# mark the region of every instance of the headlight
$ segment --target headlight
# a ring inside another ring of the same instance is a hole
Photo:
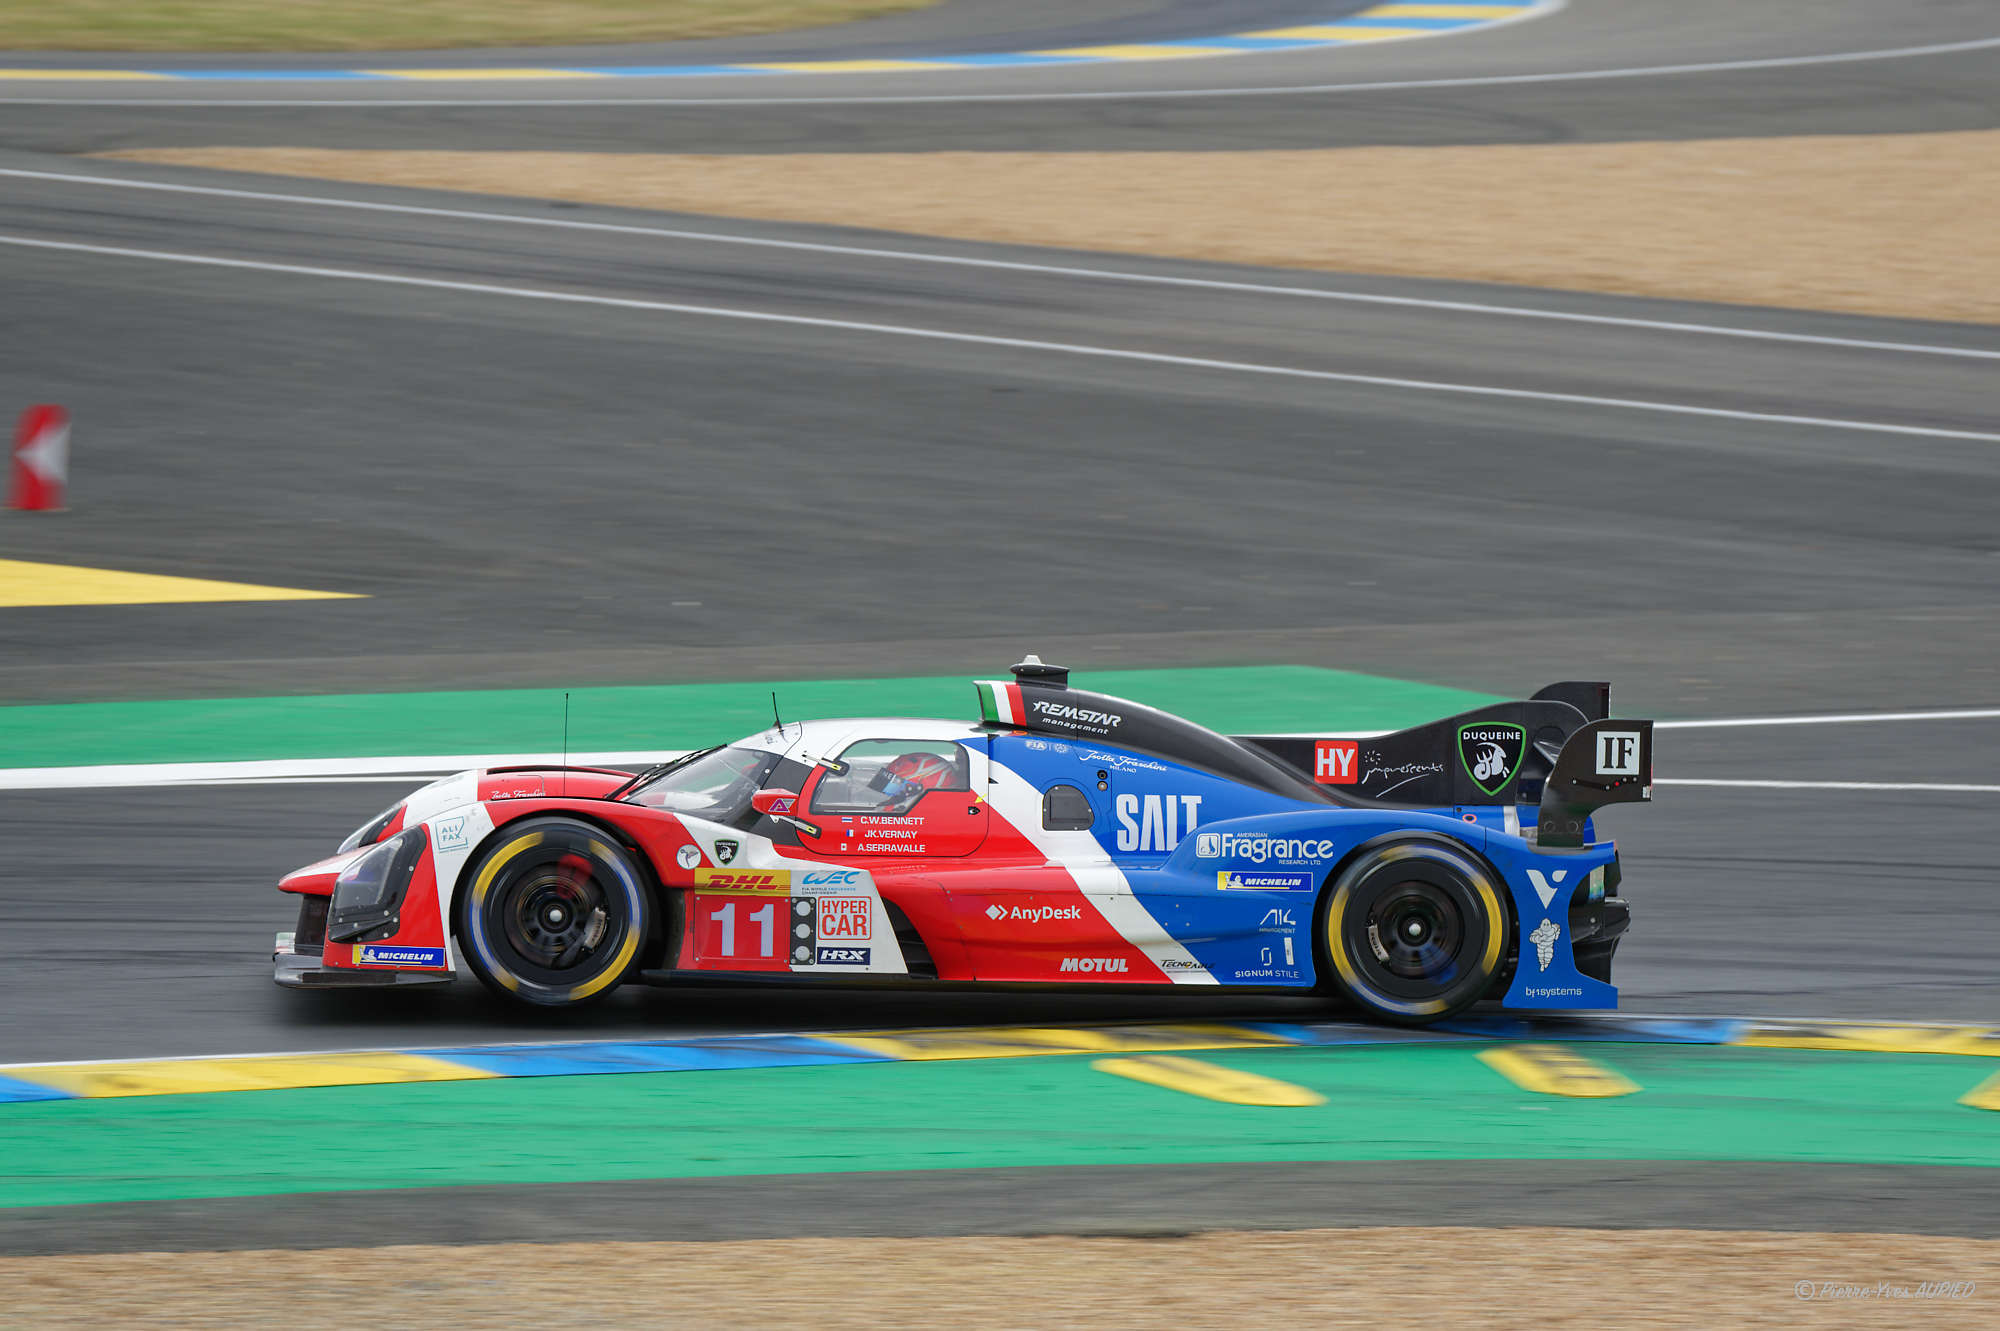
[[[373,941],[393,936],[398,927],[400,907],[428,841],[424,826],[420,824],[368,850],[347,866],[336,879],[326,936],[332,942]]]
[[[346,852],[361,846],[372,844],[380,838],[384,830],[403,806],[403,802],[399,801],[373,818],[350,834],[339,846],[339,852]]]

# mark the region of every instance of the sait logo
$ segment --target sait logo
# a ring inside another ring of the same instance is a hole
[[[1489,796],[1496,796],[1508,785],[1518,771],[1526,749],[1525,730],[1519,725],[1500,723],[1473,723],[1459,727],[1458,750],[1463,768],[1480,791]]]

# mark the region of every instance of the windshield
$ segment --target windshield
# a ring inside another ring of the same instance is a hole
[[[729,823],[740,817],[779,759],[778,755],[745,748],[727,747],[696,756],[639,784],[621,797],[623,801],[695,816],[714,822]]]

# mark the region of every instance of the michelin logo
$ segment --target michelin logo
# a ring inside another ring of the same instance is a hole
[[[1534,945],[1540,970],[1545,972],[1552,963],[1554,956],[1554,944],[1560,937],[1560,928],[1549,919],[1545,918],[1528,937]]]
[[[442,969],[445,964],[443,949],[431,948],[364,945],[357,949],[356,964],[402,967]]]
[[[1217,872],[1218,890],[1287,891],[1311,891],[1315,886],[1315,876],[1309,872],[1251,872],[1226,870]]]
[[[1258,834],[1224,832],[1196,834],[1195,853],[1198,858],[1231,858],[1262,864],[1268,861],[1289,862],[1328,860],[1338,856],[1340,844],[1330,839],[1287,838]]]

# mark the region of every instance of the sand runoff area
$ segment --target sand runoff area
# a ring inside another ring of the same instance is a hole
[[[131,160],[587,202],[736,217],[837,224],[927,235],[1359,273],[1392,274],[1954,321],[2000,322],[2000,131],[1630,143],[1229,152],[696,155],[203,148],[106,153]]]
[[[2000,1322],[2000,1241],[1894,1235],[1553,1229],[1370,1229],[1215,1233],[1159,1238],[802,1239],[704,1243],[610,1243],[0,1258],[8,1327],[190,1326],[207,1328],[520,1327],[526,1318],[579,1331],[596,1328],[1015,1327],[1117,1331],[1123,1328],[1469,1326],[1498,1329],[1724,1327],[1988,1328]]]

